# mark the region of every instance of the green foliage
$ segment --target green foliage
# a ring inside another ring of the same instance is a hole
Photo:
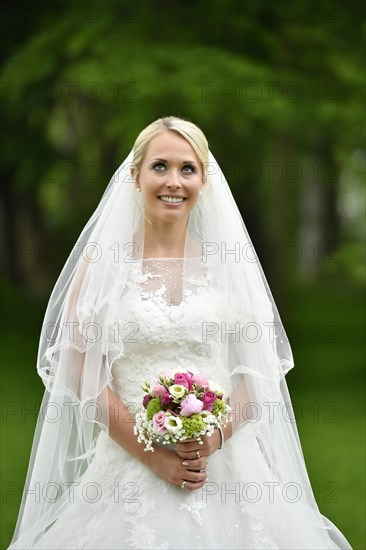
[[[188,438],[194,437],[195,435],[205,428],[205,424],[200,415],[198,414],[193,414],[189,417],[181,417],[181,418],[185,432],[185,436]]]
[[[113,172],[130,150],[138,132],[150,121],[162,115],[175,114],[194,120],[206,132],[214,154],[228,167],[232,191],[247,214],[249,229],[265,224],[271,215],[271,182],[266,175],[255,182],[254,192],[244,166],[255,164],[261,168],[273,159],[273,147],[279,133],[290,135],[293,145],[289,160],[300,162],[303,153],[311,153],[320,141],[330,138],[335,153],[357,145],[363,137],[362,126],[354,123],[362,108],[364,80],[361,52],[357,48],[361,36],[354,30],[359,24],[356,5],[322,11],[316,2],[303,2],[292,17],[280,4],[268,10],[262,2],[241,3],[200,1],[190,4],[189,19],[199,24],[182,25],[182,17],[186,16],[185,4],[178,0],[165,5],[163,11],[152,0],[131,6],[95,1],[93,15],[80,3],[55,7],[42,4],[38,27],[12,51],[0,70],[7,110],[4,114],[7,138],[1,161],[3,168],[12,167],[17,193],[21,197],[30,194],[39,207],[40,223],[54,237],[73,242],[97,204]],[[233,168],[239,161],[248,187],[243,189],[243,173]],[[255,216],[252,211],[264,196],[266,200]]]
[[[366,281],[365,256],[365,248],[363,243],[359,241],[344,242],[337,252],[335,257],[331,257],[328,262],[324,262],[322,266],[321,276],[325,279],[342,280],[351,284],[359,286],[360,288],[365,287]]]
[[[151,420],[155,414],[162,410],[162,407],[160,397],[159,397],[151,399],[147,404],[146,409],[146,415],[148,420]]]
[[[222,400],[217,398],[214,403],[212,410],[212,414],[216,416],[221,412],[222,414],[224,413],[226,408],[225,404]]]

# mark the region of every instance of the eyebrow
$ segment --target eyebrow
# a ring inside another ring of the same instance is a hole
[[[155,158],[150,162],[157,161],[168,163],[169,161],[166,160],[161,158]],[[193,160],[183,160],[185,161],[181,161],[184,163],[198,164]]]

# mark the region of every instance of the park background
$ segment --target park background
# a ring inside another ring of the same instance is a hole
[[[1,417],[1,548],[7,548],[15,526],[43,386],[35,370],[41,323],[49,295],[75,241],[97,204],[112,174],[131,150],[135,137],[146,125],[161,116],[174,115],[190,119],[203,129],[236,199],[270,285],[294,353],[295,367],[287,377],[309,475],[320,510],[343,531],[354,549],[365,548],[364,393],[364,285],[365,67],[364,60],[365,14],[363,2],[330,0],[278,1],[202,1],[173,0],[41,2],[16,1],[1,10],[1,115],[2,143],[0,152],[2,233]]]

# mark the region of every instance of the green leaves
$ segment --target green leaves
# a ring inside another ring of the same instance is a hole
[[[213,153],[228,174],[229,183],[251,230],[261,239],[260,228],[267,225],[276,207],[271,189],[281,184],[281,176],[274,182],[266,175],[268,166],[299,162],[311,156],[318,162],[316,150],[320,142],[330,142],[334,157],[346,159],[363,139],[362,125],[355,123],[363,109],[364,79],[359,8],[355,3],[298,2],[293,12],[280,3],[219,1],[190,3],[188,21],[186,1],[165,2],[163,11],[158,3],[151,0],[134,3],[95,2],[91,5],[67,3],[55,6],[40,2],[32,33],[25,17],[23,34],[19,29],[19,18],[14,18],[18,35],[8,32],[15,42],[4,50],[10,53],[0,71],[3,105],[2,126],[7,131],[0,167],[17,181],[16,193],[29,193],[41,209],[40,226],[54,228],[53,238],[66,235],[72,240],[77,236],[100,198],[113,172],[130,150],[138,133],[155,118],[173,114],[192,120],[205,131]],[[304,178],[296,182],[290,201],[296,203],[298,189],[306,185]],[[91,177],[88,166],[97,163],[98,177]],[[285,135],[289,145],[279,153],[277,147]],[[24,178],[24,163],[33,167],[31,176]],[[272,227],[270,232],[276,242],[282,239]],[[56,180],[48,175],[56,170],[61,174]],[[287,233],[297,232],[296,227],[287,227]],[[251,173],[261,175],[253,180]]]

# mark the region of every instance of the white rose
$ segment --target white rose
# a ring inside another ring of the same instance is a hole
[[[172,415],[167,415],[165,419],[165,423],[164,424],[168,431],[174,434],[175,434],[181,430],[183,426],[182,422],[180,418]]]
[[[220,386],[213,381],[211,380],[209,380],[209,389],[215,393],[220,395],[224,393]]]
[[[178,384],[173,384],[173,385],[169,387],[169,393],[175,398],[180,398],[184,396],[186,394],[187,390],[185,387],[185,386]]]

